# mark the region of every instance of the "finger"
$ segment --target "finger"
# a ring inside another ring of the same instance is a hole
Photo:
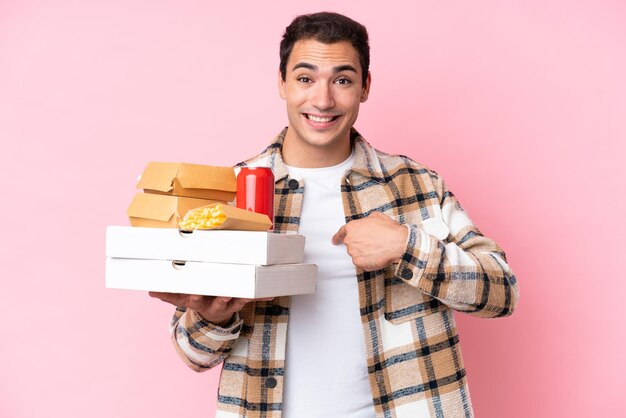
[[[344,225],[333,235],[332,239],[332,243],[335,245],[342,243],[343,243],[344,239],[346,235],[346,230],[345,232],[346,226]]]
[[[360,268],[365,271],[369,272],[378,270],[386,266],[378,260],[374,259],[370,259],[362,257],[353,258],[353,263],[356,267]]]
[[[251,301],[251,299],[243,298],[235,298],[229,303],[228,310],[231,312],[239,312],[247,303]]]
[[[206,296],[203,300],[194,307],[191,308],[199,312],[200,312],[203,317],[210,321],[215,317],[220,317],[227,313],[228,313],[228,302],[233,298],[227,297],[219,297],[211,296],[213,297]]]
[[[199,295],[189,295],[188,300],[189,298],[189,304],[191,305],[195,305],[201,302],[203,298],[203,296]]]
[[[177,293],[157,292],[149,292],[149,295],[154,298],[156,298],[168,303],[178,306],[182,306],[182,302],[185,296]]]
[[[216,314],[222,314],[229,311],[229,302],[234,298],[228,297],[214,297],[210,302],[208,306],[209,311]]]
[[[186,295],[187,298],[185,302],[188,308],[195,310],[201,310],[205,308],[208,304],[212,303],[213,297],[201,295]]]
[[[229,297],[216,297],[214,301],[220,305],[226,306],[233,298]]]

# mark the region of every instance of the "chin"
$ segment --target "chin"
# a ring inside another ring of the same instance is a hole
[[[312,146],[321,148],[333,146],[339,142],[338,138],[334,136],[330,137],[321,138],[313,136],[309,136],[305,138],[305,142]]]
[[[349,137],[349,129],[347,130],[339,129],[341,130],[333,129],[326,131],[316,131],[306,130],[303,132],[305,141],[309,144],[322,147],[327,146],[331,146],[341,142],[341,139],[345,137]]]

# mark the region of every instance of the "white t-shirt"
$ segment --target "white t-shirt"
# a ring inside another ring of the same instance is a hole
[[[299,232],[306,237],[304,262],[319,265],[316,294],[292,296],[287,337],[283,405],[283,418],[370,418],[375,416],[371,390],[368,383],[365,340],[361,323],[356,272],[344,245],[332,245],[331,238],[345,222],[340,186],[342,177],[351,166],[354,158],[354,152],[347,160],[336,166],[311,169],[288,166],[290,177],[303,181],[304,193]]]

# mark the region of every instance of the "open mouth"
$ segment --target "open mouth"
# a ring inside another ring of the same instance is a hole
[[[313,122],[322,123],[326,123],[331,122],[337,120],[340,116],[341,115],[329,116],[321,116],[304,113],[303,115],[309,120]]]

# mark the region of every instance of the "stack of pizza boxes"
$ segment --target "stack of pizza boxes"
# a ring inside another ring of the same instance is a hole
[[[132,226],[108,226],[106,234],[106,288],[249,298],[261,298],[313,293],[316,287],[317,266],[304,263],[304,236],[281,234],[270,231],[272,222],[267,215],[236,208],[234,204],[237,186],[235,171],[232,167],[219,167],[180,163],[167,163],[153,162],[148,164],[136,186],[143,191],[136,194],[127,211]],[[215,208],[225,220],[215,229],[179,229],[180,222],[190,210],[188,217],[200,212],[211,211]]]

